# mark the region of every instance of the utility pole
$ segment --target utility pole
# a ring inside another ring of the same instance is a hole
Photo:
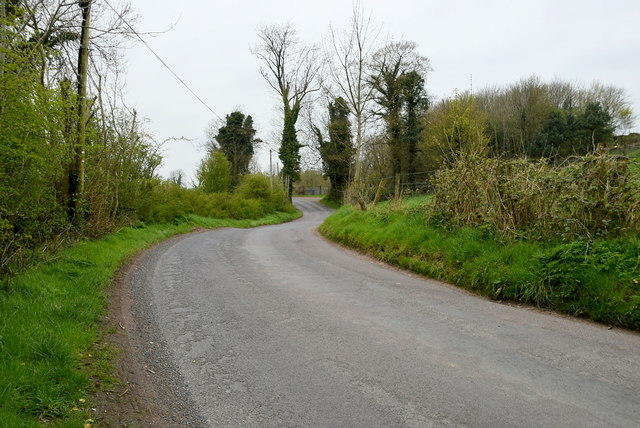
[[[6,8],[6,4],[5,0],[0,0],[0,78],[1,80],[4,76],[6,57],[6,48],[7,50],[6,42],[7,38],[6,29],[7,22],[6,21],[7,13]],[[0,99],[0,114],[2,114],[4,110],[4,94]]]
[[[270,186],[273,187],[273,178],[272,159],[272,149],[270,149],[269,152],[269,161],[270,167],[269,171],[270,181]]]
[[[78,111],[77,136],[74,154],[74,163],[69,177],[70,191],[70,215],[73,222],[79,224],[84,214],[82,212],[84,201],[85,165],[86,127],[88,121],[87,94],[88,63],[89,55],[89,37],[91,4],[91,0],[79,0],[78,3],[82,11],[82,19],[81,42],[78,58]]]

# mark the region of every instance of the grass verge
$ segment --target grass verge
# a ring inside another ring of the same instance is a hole
[[[371,254],[382,260],[430,277],[449,282],[466,289],[494,299],[517,301],[551,309],[576,316],[586,317],[603,323],[640,330],[640,242],[639,238],[589,242],[577,241],[568,243],[504,242],[487,230],[479,228],[446,229],[429,223],[424,205],[429,199],[420,201],[411,200],[400,206],[393,203],[383,203],[366,213],[349,206],[343,207],[327,219],[320,228],[321,233],[330,239]]]
[[[115,272],[128,259],[141,250],[176,234],[188,232],[195,227],[213,228],[224,227],[237,227],[242,228],[286,222],[299,217],[301,212],[285,213],[278,212],[256,220],[224,220],[188,215],[175,224],[149,225],[124,229],[95,241],[85,242],[62,251],[51,260],[40,264],[11,279],[3,280],[0,292],[0,427],[80,427],[93,425],[90,411],[95,386],[91,379],[109,377],[109,350],[95,349],[100,337],[99,322],[106,309],[107,288]]]
[[[341,203],[337,203],[327,198],[329,197],[325,196],[320,201],[320,203],[330,208],[338,210],[342,205]]]

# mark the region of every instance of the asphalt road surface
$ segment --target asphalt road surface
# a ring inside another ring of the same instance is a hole
[[[146,321],[158,335],[145,358],[173,367],[171,382],[182,385],[184,398],[201,423],[213,427],[503,427],[640,427],[640,335],[475,297],[445,284],[404,273],[345,250],[324,240],[314,230],[331,211],[311,199],[296,200],[305,217],[292,223],[246,230],[224,229],[187,235],[154,248],[145,257],[135,279],[138,299],[135,316]]]

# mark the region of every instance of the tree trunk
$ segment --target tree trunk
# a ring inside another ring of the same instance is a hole
[[[84,216],[83,212],[84,198],[86,129],[88,115],[87,112],[87,85],[88,69],[89,47],[89,33],[91,4],[91,0],[82,0],[78,2],[82,10],[82,19],[81,42],[78,58],[78,110],[77,137],[74,155],[74,160],[69,179],[70,195],[70,216],[73,223],[79,224]]]

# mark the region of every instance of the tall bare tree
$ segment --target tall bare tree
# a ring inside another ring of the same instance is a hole
[[[330,99],[342,98],[354,118],[355,138],[355,169],[352,173],[352,178],[359,181],[362,170],[362,155],[365,139],[365,126],[372,119],[371,110],[371,103],[374,98],[374,88],[368,84],[368,68],[374,52],[379,31],[371,26],[371,17],[366,17],[360,2],[354,3],[349,29],[338,31],[330,27],[329,35],[325,43],[325,49],[327,56],[327,73],[328,79],[325,83],[324,88],[330,95]]]
[[[309,94],[319,90],[316,78],[319,73],[319,64],[316,47],[302,44],[296,36],[296,31],[290,24],[282,26],[266,26],[260,29],[258,33],[260,44],[251,51],[262,61],[261,74],[281,99],[283,111],[283,128],[279,156],[283,164],[282,171],[288,184],[287,194],[290,200],[293,188],[293,182],[299,179],[300,173],[300,149],[302,145],[298,142],[296,125],[303,103]]]

